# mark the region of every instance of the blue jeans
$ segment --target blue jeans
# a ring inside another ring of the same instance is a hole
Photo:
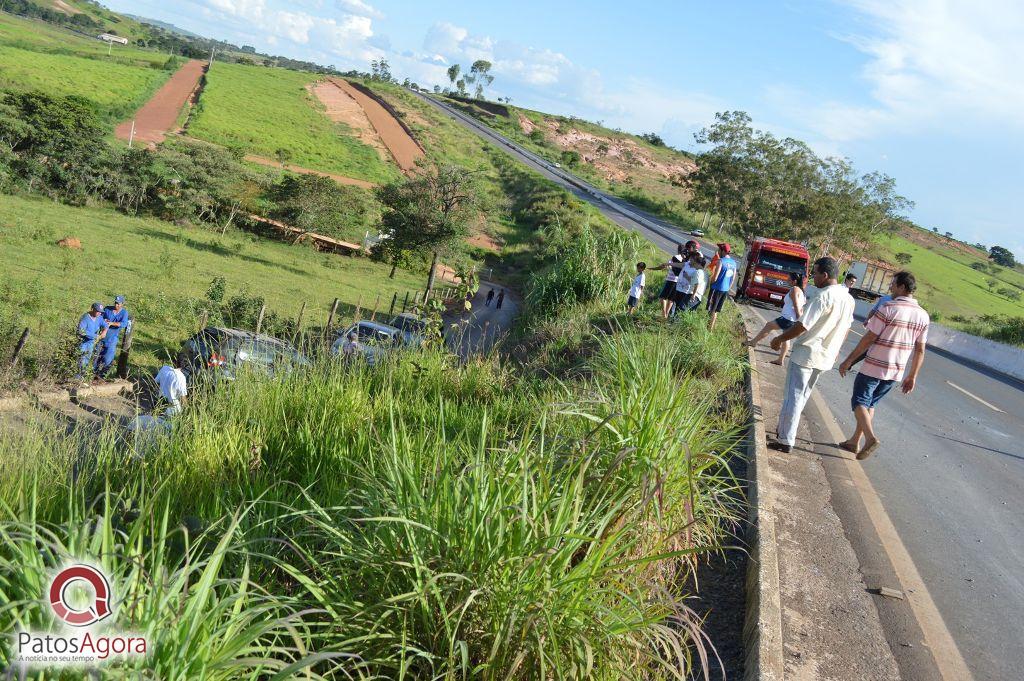
[[[784,392],[784,400],[780,412],[777,433],[779,442],[790,446],[794,446],[802,412],[812,393],[814,387],[823,370],[809,368],[798,365],[790,360]]]
[[[97,356],[95,366],[95,371],[97,375],[102,376],[108,372],[114,361],[116,353],[118,339],[115,335],[112,340],[106,338],[101,342],[100,351]]]

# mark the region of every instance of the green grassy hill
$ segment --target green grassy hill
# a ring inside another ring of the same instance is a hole
[[[881,237],[878,242],[881,257],[896,267],[905,267],[916,274],[919,284],[919,298],[928,309],[939,314],[941,322],[959,326],[958,318],[971,318],[986,314],[1024,316],[1024,272],[1014,268],[993,267],[991,262],[965,248],[956,248],[947,242],[924,231],[915,229],[914,232]],[[906,266],[897,265],[896,253],[908,253],[912,259]],[[986,266],[985,272],[976,268]]]
[[[326,117],[318,100],[306,90],[307,85],[323,77],[316,74],[273,68],[215,62],[209,72],[198,110],[194,114],[188,128],[189,135],[227,146],[240,147],[247,152],[273,159],[279,149],[288,150],[291,164],[378,183],[386,182],[400,176],[396,165],[382,160],[375,149],[358,141],[344,124],[333,122]]]
[[[0,14],[0,90],[39,90],[54,95],[77,95],[91,101],[107,123],[112,125],[127,118],[165,82],[179,62],[168,63],[167,55],[136,48],[106,44],[42,22]]]
[[[0,320],[18,329],[29,326],[33,333],[27,354],[31,355],[54,344],[59,334],[74,325],[92,301],[110,301],[115,294],[128,295],[128,306],[138,321],[138,345],[132,362],[151,369],[196,329],[200,309],[196,306],[217,276],[227,280],[227,298],[244,292],[265,299],[269,309],[282,317],[294,320],[302,303],[306,302],[305,325],[323,324],[334,297],[340,298],[347,312],[360,303],[371,310],[379,294],[383,305],[389,305],[393,294],[422,289],[424,278],[401,270],[395,279],[388,279],[389,267],[361,258],[345,258],[232,230],[225,236],[203,228],[180,227],[161,220],[126,216],[111,209],[71,207],[40,198],[18,197],[0,194],[0,250],[9,255],[0,287]],[[66,236],[81,240],[81,251],[60,247],[55,243]]]

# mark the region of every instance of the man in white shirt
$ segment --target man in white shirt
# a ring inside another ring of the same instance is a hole
[[[777,431],[777,440],[768,443],[769,448],[788,453],[794,445],[802,411],[807,402],[820,375],[833,367],[853,321],[854,300],[846,287],[837,282],[838,264],[833,258],[826,257],[816,260],[812,274],[814,285],[820,290],[816,296],[810,298],[799,321],[771,341],[771,347],[777,351],[784,341],[794,340]]]
[[[166,410],[166,415],[172,416],[180,413],[187,395],[187,383],[185,375],[181,369],[185,360],[181,357],[177,357],[176,366],[164,365],[158,372],[155,379],[159,389],[161,398],[169,405]]]

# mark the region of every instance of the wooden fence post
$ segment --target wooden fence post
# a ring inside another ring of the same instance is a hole
[[[16,363],[21,352],[26,343],[30,333],[29,327],[26,327],[21,335],[19,340],[16,345],[10,362],[10,366],[13,367]]]
[[[257,320],[256,325],[255,332],[258,336],[261,330],[266,310],[266,305],[262,304],[260,309]]]
[[[339,303],[339,299],[335,298],[332,305],[325,328],[325,335],[329,337],[331,332],[332,327]]]
[[[409,300],[409,292],[407,291],[405,295],[402,307],[402,311],[403,313],[407,311]]]
[[[126,379],[128,375],[128,365],[132,344],[134,329],[134,325],[131,325],[121,340],[122,346],[117,361],[116,376],[120,379]]]
[[[389,317],[393,317],[397,301],[397,290],[393,295],[389,311]]]
[[[380,295],[378,292],[375,302],[372,314],[371,313],[370,321],[375,321],[376,315],[379,307],[380,299]]]
[[[361,294],[357,300],[357,303],[354,316],[355,323],[359,321],[361,316]]]
[[[201,316],[200,320],[199,329],[200,331],[206,328],[208,322],[209,316],[209,310],[204,309]]]

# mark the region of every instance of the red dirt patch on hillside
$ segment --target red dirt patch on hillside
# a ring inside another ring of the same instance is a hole
[[[405,130],[397,120],[378,102],[357,89],[343,79],[331,78],[331,82],[348,95],[361,106],[372,126],[403,172],[412,172],[416,166],[416,161],[424,155],[422,150],[416,142]]]
[[[130,140],[133,120],[135,124],[134,139],[154,146],[163,141],[167,134],[176,131],[179,113],[197,91],[207,63],[199,60],[191,60],[183,66],[138,110],[133,119],[124,122],[117,126],[115,133],[119,139]]]
[[[375,148],[385,161],[391,156],[361,105],[356,100],[334,82],[325,80],[310,84],[306,89],[324,105],[326,114],[332,121],[343,123],[353,130],[360,141],[367,145]]]

